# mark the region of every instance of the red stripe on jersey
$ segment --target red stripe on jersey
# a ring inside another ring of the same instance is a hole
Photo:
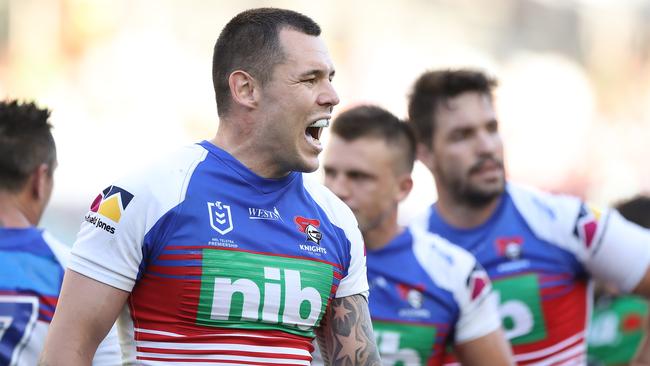
[[[202,254],[200,253],[191,253],[193,254],[187,253],[189,254],[163,254],[159,255],[156,259],[157,261],[162,260],[201,260],[202,258]]]
[[[545,339],[529,344],[513,345],[513,350],[514,354],[527,353],[547,348],[559,343],[581,332],[584,332],[587,326],[587,314],[588,300],[587,282],[583,280],[579,280],[574,283],[574,287],[564,295],[542,301],[542,311],[544,315],[545,326],[547,334]]]
[[[585,358],[586,342],[584,337],[580,337],[579,339],[567,345],[541,357],[527,359],[518,361],[516,365],[536,365],[545,361],[548,365],[549,359],[554,358],[554,361],[550,364],[553,365],[565,364],[568,360],[575,359],[580,359]],[[569,350],[572,348],[581,345],[579,344],[584,344],[584,350],[580,351],[581,350]],[[561,353],[570,351],[567,355],[560,355]]]
[[[559,281],[568,281],[572,280],[573,276],[572,274],[567,273],[563,273],[561,274],[557,274],[549,275],[543,274],[539,276],[539,279],[540,283],[554,282]]]
[[[138,341],[145,342],[160,342],[181,343],[204,344],[234,344],[260,346],[278,347],[304,349],[310,352],[314,350],[311,339],[296,336],[289,333],[274,331],[244,331],[236,329],[228,330],[221,328],[217,328],[209,334],[190,335],[181,337],[173,337],[162,335],[140,332],[136,332]],[[173,352],[176,350],[171,347],[167,352]]]
[[[159,348],[137,347],[137,351],[141,353],[152,353],[176,355],[217,355],[240,356],[252,357],[269,358],[273,358],[311,361],[312,357],[309,355],[301,355],[289,354],[280,352],[276,353],[265,352],[245,351],[211,349],[200,350],[190,349],[163,349]]]
[[[562,295],[548,299],[542,299],[542,311],[545,323],[546,335],[544,339],[526,344],[513,345],[512,349],[515,356],[548,350],[577,335],[585,332],[587,324],[587,309],[589,301],[588,297],[587,284],[586,280],[579,280],[574,282],[571,290]],[[585,342],[585,337],[582,335],[555,350],[551,351],[543,357],[519,362],[518,365],[533,364],[539,362]],[[445,357],[444,364],[453,364],[458,362],[453,354],[449,353]],[[560,289],[567,289],[566,285],[547,288],[549,293],[556,292]],[[584,352],[578,354],[584,356]]]
[[[169,245],[164,248],[167,250],[184,250],[201,249],[224,250],[231,251],[244,252],[254,254],[259,254],[269,256],[273,256],[286,258],[301,259],[319,262],[331,265],[339,269],[339,270],[343,270],[342,265],[335,263],[316,258],[303,256],[295,256],[283,254],[263,252],[247,250],[236,248],[228,248],[222,247],[216,248],[213,246],[206,245],[190,246],[175,246]]]
[[[147,271],[153,273],[160,275],[185,276],[202,276],[202,267],[198,266],[168,266],[152,265],[147,266]]]
[[[286,366],[292,364],[282,363],[256,362],[252,361],[232,360],[220,360],[198,359],[176,359],[153,357],[137,356],[136,358],[139,360],[153,361],[174,362],[187,362],[188,364],[200,362],[203,363],[225,363],[234,364],[251,365],[274,366]]]

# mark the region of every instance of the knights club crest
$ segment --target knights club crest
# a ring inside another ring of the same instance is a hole
[[[320,244],[322,237],[322,233],[317,229],[320,225],[320,221],[315,219],[311,219],[299,216],[297,216],[293,219],[297,226],[298,230],[306,234],[306,240],[315,244]]]
[[[230,205],[226,205],[219,201],[214,202],[207,202],[210,220],[210,224],[213,229],[219,233],[223,235],[233,230],[233,224],[231,212]]]

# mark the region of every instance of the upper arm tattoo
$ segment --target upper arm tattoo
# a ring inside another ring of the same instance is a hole
[[[321,354],[326,365],[381,365],[372,328],[367,301],[363,295],[354,295],[346,297],[332,299],[319,327],[316,331]]]

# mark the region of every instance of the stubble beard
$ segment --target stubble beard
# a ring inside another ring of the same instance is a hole
[[[502,170],[502,176],[496,186],[490,187],[482,187],[477,184],[473,184],[470,180],[471,173],[467,173],[464,178],[454,178],[438,173],[443,179],[444,183],[452,198],[457,204],[475,209],[479,209],[488,206],[500,197],[505,192],[505,174]]]

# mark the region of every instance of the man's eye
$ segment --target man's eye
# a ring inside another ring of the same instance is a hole
[[[311,79],[307,79],[303,80],[303,82],[308,84],[312,85],[316,83],[316,79],[314,78],[309,78]]]

